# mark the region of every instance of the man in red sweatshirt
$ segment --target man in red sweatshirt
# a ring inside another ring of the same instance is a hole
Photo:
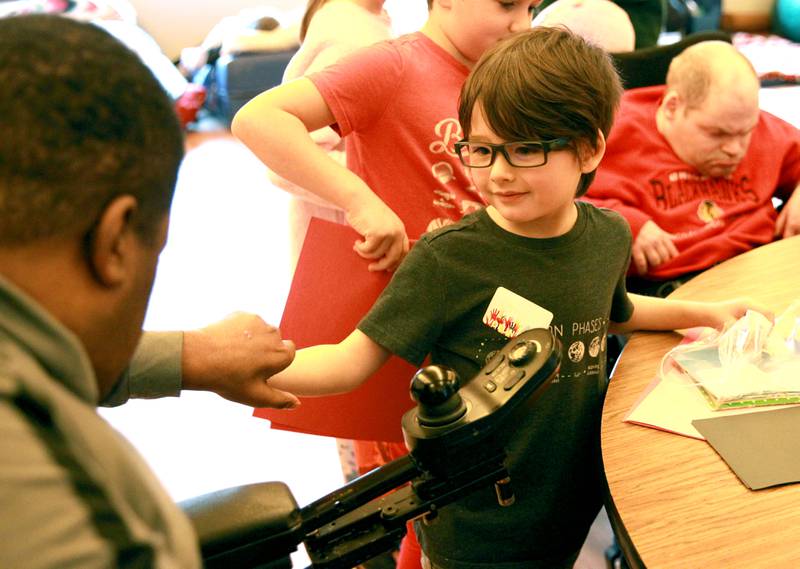
[[[800,130],[759,108],[759,81],[749,61],[726,42],[703,42],[690,47],[671,62],[666,85],[626,91],[602,161],[587,197],[590,201],[619,211],[629,222],[634,239],[628,283],[631,291],[663,297],[687,280],[710,266],[775,239],[800,234],[800,192],[794,190],[800,185]],[[779,199],[783,207],[777,211],[772,198]]]

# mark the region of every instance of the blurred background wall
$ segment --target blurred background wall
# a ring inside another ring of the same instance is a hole
[[[166,55],[173,60],[177,59],[182,48],[199,45],[215,24],[225,17],[235,15],[244,9],[264,7],[275,12],[275,16],[287,25],[299,22],[307,3],[306,0],[170,0],[166,2],[162,0],[129,0],[137,11],[139,24],[154,37]],[[420,28],[427,15],[427,5],[425,0],[387,0],[385,5],[392,17],[395,29],[401,34]]]

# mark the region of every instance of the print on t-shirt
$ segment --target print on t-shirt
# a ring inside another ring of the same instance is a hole
[[[426,231],[430,231],[452,223],[464,216],[483,207],[476,190],[471,184],[464,189],[457,186],[463,183],[456,174],[454,168],[460,168],[463,175],[463,169],[457,157],[454,144],[463,138],[463,132],[457,119],[448,117],[439,121],[434,128],[434,140],[428,145],[428,149],[434,156],[431,164],[432,188],[432,202],[435,210],[441,211],[442,215],[429,221]],[[459,189],[465,190],[475,195],[475,199],[466,199],[460,196]]]
[[[608,319],[601,317],[597,317],[590,320],[579,322],[573,322],[568,325],[557,322],[550,326],[551,333],[561,342],[563,350],[561,368],[557,379],[567,379],[600,374],[606,350],[606,338],[608,327]]]

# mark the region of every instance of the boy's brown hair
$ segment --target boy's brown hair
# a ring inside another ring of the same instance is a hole
[[[606,52],[564,29],[539,27],[512,35],[491,48],[481,57],[462,88],[459,104],[459,119],[466,137],[470,134],[473,109],[479,104],[488,124],[496,135],[507,141],[522,140],[545,140],[565,137],[572,141],[571,148],[580,157],[582,148],[597,148],[599,130],[608,137],[622,92],[621,82],[610,58]],[[595,171],[582,175],[575,197],[584,196],[595,176]]]

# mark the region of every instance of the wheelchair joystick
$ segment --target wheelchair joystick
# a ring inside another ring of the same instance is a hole
[[[460,381],[456,372],[450,367],[439,365],[430,365],[418,371],[413,378],[410,388],[412,397],[419,405],[418,421],[421,425],[433,427],[446,425],[458,420],[466,413],[466,406],[459,393]]]

